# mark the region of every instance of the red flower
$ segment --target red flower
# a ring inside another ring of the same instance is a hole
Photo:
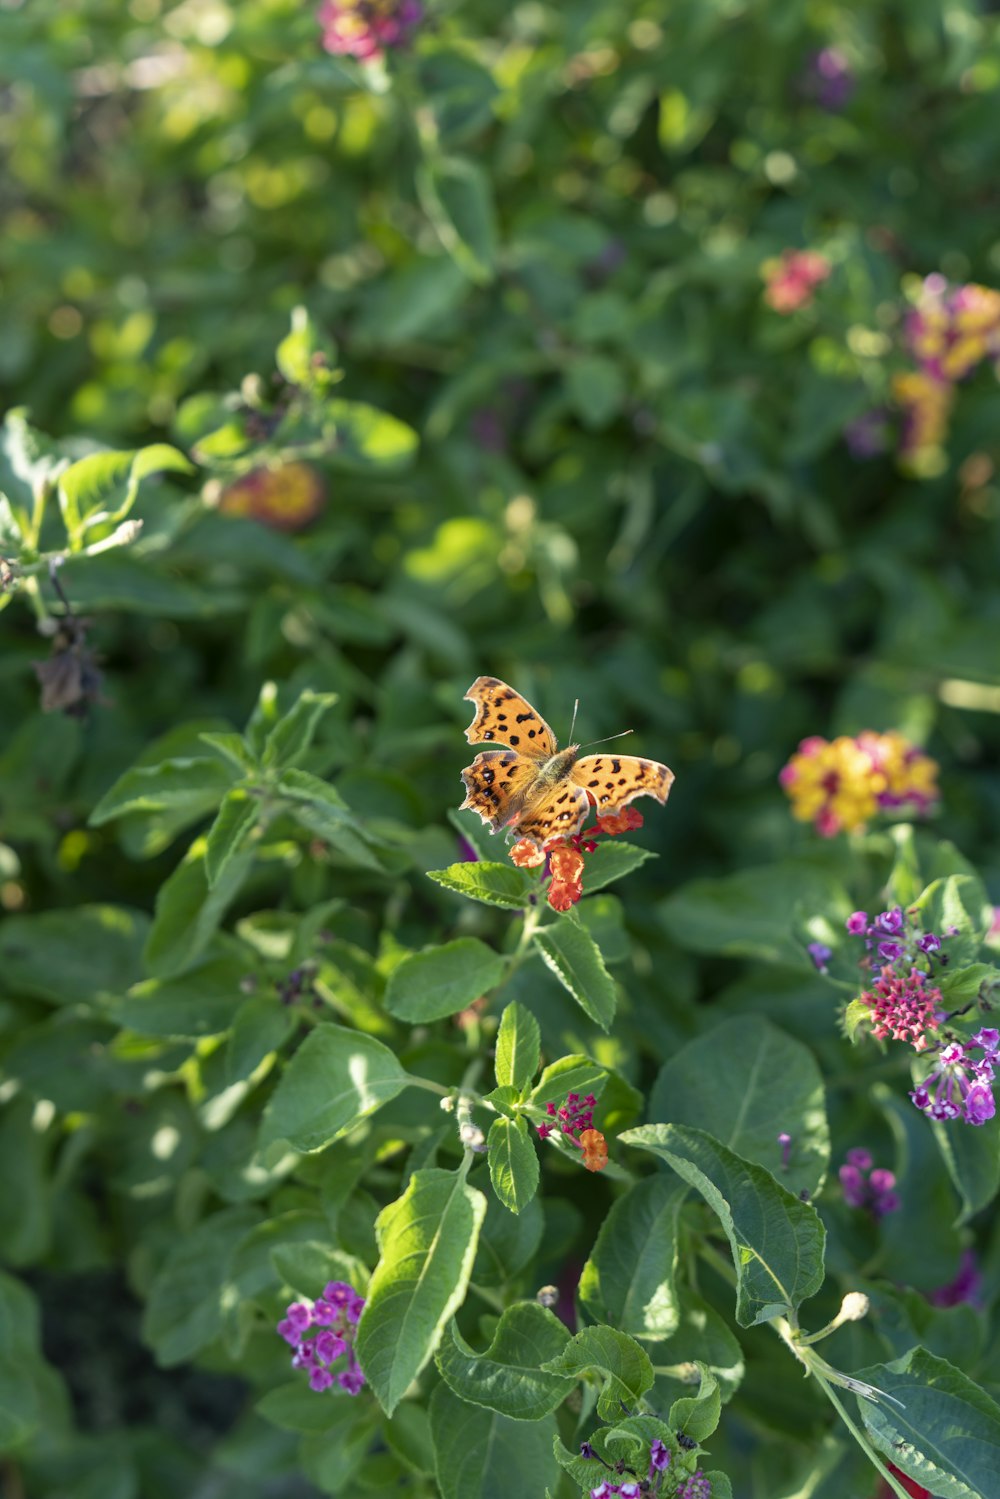
[[[583,892],[582,883],[576,882],[572,883],[554,879],[550,885],[547,897],[549,905],[558,912],[564,912],[581,899]]]
[[[563,843],[551,849],[548,856],[553,881],[570,885],[581,884],[584,865],[584,859],[582,853],[570,844]]]
[[[607,814],[597,819],[597,825],[601,832],[613,836],[632,830],[638,829],[643,826],[643,815],[637,810],[628,805],[618,814]]]
[[[544,862],[545,854],[531,839],[522,838],[510,848],[510,858],[517,867],[525,868],[536,867]]]

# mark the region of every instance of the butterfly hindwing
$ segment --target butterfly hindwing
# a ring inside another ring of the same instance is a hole
[[[473,744],[492,741],[509,745],[518,752],[534,759],[546,759],[556,751],[556,741],[551,729],[525,699],[506,684],[493,677],[481,676],[472,685],[464,697],[476,705],[475,717],[466,732],[466,739]]]
[[[570,780],[593,798],[599,815],[616,812],[640,795],[650,794],[663,804],[666,800],[675,777],[664,764],[636,756],[605,754],[586,756],[576,762],[570,773]]]
[[[551,787],[547,787],[536,797],[528,802],[514,829],[516,837],[529,839],[542,847],[551,840],[575,835],[582,828],[590,809],[587,793],[567,776]]]
[[[494,832],[515,819],[538,782],[538,764],[513,750],[502,748],[483,750],[461,774],[466,788],[466,798],[461,806],[475,810]]]

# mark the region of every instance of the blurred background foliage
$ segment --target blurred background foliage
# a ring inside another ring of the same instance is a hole
[[[1000,21],[988,3],[678,0],[432,3],[411,47],[368,66],[323,53],[313,9],[294,0],[0,0],[0,398],[74,453],[169,440],[196,458],[196,477],[144,483],[136,511],[145,528],[129,550],[64,567],[63,583],[103,661],[105,701],[85,720],[40,714],[32,662],[46,651],[21,600],[5,612],[0,723],[0,898],[10,914],[105,900],[149,910],[179,854],[170,824],[86,826],[93,805],[136,756],[184,752],[198,729],[243,726],[264,680],[339,693],[323,764],[354,809],[404,830],[415,862],[429,868],[455,857],[444,814],[459,795],[468,682],[484,671],[512,680],[565,736],[576,697],[585,740],[633,727],[638,748],[671,764],[678,780],[665,814],[648,816],[644,840],[662,856],[623,891],[628,921],[675,1005],[606,1047],[637,1078],[631,1044],[653,1039],[661,1057],[697,1025],[684,1008],[739,978],[732,963],[694,960],[661,899],[686,881],[794,855],[841,876],[847,854],[791,822],[775,777],[802,735],[900,728],[941,761],[945,827],[1000,899],[1000,594],[1000,385],[988,361],[958,390],[946,442],[918,477],[887,451],[861,461],[843,438],[851,421],[890,402],[893,377],[908,366],[902,323],[916,277],[1000,285],[996,121],[1000,87]],[[315,856],[277,853],[244,898],[245,909],[339,896],[357,903],[351,941],[373,946],[382,919],[419,947],[442,908],[416,881],[387,907]],[[233,476],[305,455],[323,484],[321,514],[295,535],[225,509]],[[44,1236],[13,1262],[110,1276],[132,1229],[94,1224],[91,1239]],[[788,248],[820,251],[832,271],[807,304],[784,316],[765,303],[762,265]],[[831,100],[817,82],[816,55],[833,47],[845,66],[846,96]],[[321,361],[286,343],[297,307],[306,308]],[[12,995],[2,1011],[10,1045],[33,1003]],[[792,1027],[804,980],[767,1002]],[[105,1084],[127,1092],[142,1047]],[[188,1491],[179,1471],[142,1494]],[[231,1461],[246,1479],[254,1464],[247,1444]]]

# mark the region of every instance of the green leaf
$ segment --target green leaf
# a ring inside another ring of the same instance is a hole
[[[680,1398],[673,1403],[669,1416],[669,1425],[678,1432],[682,1432],[701,1445],[715,1430],[719,1423],[721,1412],[721,1394],[718,1381],[704,1363],[699,1363],[701,1382],[697,1396]]]
[[[339,399],[326,399],[323,405],[323,415],[333,426],[334,445],[324,455],[325,465],[338,471],[366,475],[388,475],[404,471],[411,465],[419,446],[419,436],[413,428],[389,413],[364,403]]]
[[[308,772],[291,767],[283,772],[277,786],[279,793],[288,800],[287,812],[304,828],[327,843],[352,864],[383,873],[383,865],[377,851],[378,846],[334,787]]]
[[[549,1101],[561,1106],[569,1092],[574,1092],[584,1096],[590,1093],[599,1099],[609,1078],[608,1070],[583,1055],[568,1055],[547,1066],[529,1096],[529,1102],[537,1107],[544,1107]]]
[[[226,793],[216,818],[206,836],[204,871],[209,889],[214,889],[237,856],[244,852],[257,826],[261,810],[261,801],[238,788]]]
[[[23,1445],[38,1429],[44,1419],[51,1423],[54,1412],[45,1410],[44,1399],[49,1392],[40,1384],[40,1376],[47,1371],[42,1359],[40,1344],[40,1318],[35,1298],[29,1288],[12,1276],[0,1271],[0,1452],[9,1452]]]
[[[741,1326],[754,1326],[795,1309],[822,1286],[825,1230],[815,1210],[778,1184],[767,1170],[741,1158],[704,1131],[676,1125],[650,1125],[622,1133],[619,1141],[648,1150],[665,1160],[688,1184],[700,1192],[719,1219],[731,1245],[737,1277],[737,1320]]]
[[[710,1118],[714,1137],[742,1157],[766,1166],[792,1193],[817,1193],[828,1168],[830,1147],[822,1076],[810,1050],[758,1016],[743,1016],[723,1022],[674,1053],[662,1068],[650,1095],[649,1116],[652,1121],[697,1127]],[[783,1164],[782,1132],[792,1136],[787,1167]]]
[[[125,772],[103,796],[88,818],[88,826],[100,826],[127,813],[163,811],[185,811],[193,818],[218,807],[232,781],[232,774],[216,760],[208,757],[170,759],[153,766],[135,766]]]
[[[514,1215],[507,1210],[492,1191],[488,1197],[487,1213],[481,1234],[472,1279],[477,1286],[503,1286],[515,1280],[529,1265],[539,1249],[545,1230],[545,1218],[539,1197],[535,1196],[519,1215]]]
[[[226,1032],[232,1024],[243,999],[240,984],[248,972],[244,964],[228,957],[201,964],[178,978],[152,979],[134,985],[115,1011],[118,1023],[139,1035],[197,1039]],[[275,998],[271,1005],[280,1010]]]
[[[226,912],[240,890],[252,862],[252,851],[244,849],[229,860],[213,888],[209,886],[206,871],[206,838],[199,838],[191,845],[184,859],[163,884],[157,894],[155,915],[144,952],[147,969],[156,977],[167,977],[185,971],[196,963],[214,936]]]
[[[111,905],[81,905],[74,908],[7,917],[0,930],[0,968],[5,989],[60,1005],[81,1005],[104,1010],[119,1000],[142,975],[142,947],[147,934],[149,920],[145,913]]]
[[[959,874],[936,880],[921,893],[915,904],[925,931],[932,931],[943,939],[943,950],[948,956],[949,966],[956,968],[975,961],[992,920],[993,912],[982,882],[976,877]],[[955,928],[954,935],[944,935]]]
[[[540,1170],[537,1154],[525,1120],[499,1117],[491,1125],[488,1136],[488,1162],[492,1185],[500,1201],[513,1213],[519,1213],[534,1196],[538,1186]]]
[[[622,841],[617,838],[600,841],[593,852],[586,857],[585,888],[588,895],[629,874],[649,860],[659,857],[651,851]]]
[[[533,939],[545,962],[589,1017],[605,1031],[609,1030],[614,1017],[616,1002],[615,985],[605,966],[599,949],[587,931],[571,918],[566,917],[551,926],[534,931]]]
[[[358,1329],[356,1352],[369,1383],[386,1413],[391,1415],[411,1383],[432,1357],[446,1322],[463,1302],[486,1208],[485,1196],[466,1182],[463,1174],[433,1169],[414,1172],[403,1196],[382,1210],[376,1224],[380,1255]]]
[[[538,1068],[540,1057],[540,1027],[531,1012],[517,1002],[511,1002],[503,1011],[496,1041],[495,1070],[498,1087],[511,1087],[522,1092],[531,1081]]]
[[[566,372],[566,388],[571,407],[584,426],[591,430],[599,430],[605,427],[620,414],[627,394],[627,385],[621,368],[616,360],[602,354],[575,354],[570,359]]]
[[[320,1399],[310,1387],[306,1375],[303,1371],[298,1379],[285,1383],[267,1392],[256,1404],[256,1410],[267,1420],[284,1430],[302,1433],[326,1432],[334,1418],[334,1399]]]
[[[592,1320],[607,1323],[634,1337],[650,1340],[664,1340],[676,1331],[680,1317],[675,1276],[678,1249],[677,1238],[678,1217],[688,1190],[661,1174],[640,1181],[614,1203],[602,1226],[579,1280],[579,1297]]]
[[[507,967],[502,957],[477,939],[466,937],[407,956],[390,974],[384,1000],[386,1009],[398,1018],[411,1023],[432,1021],[457,1013],[496,987],[502,979]]]
[[[462,1400],[488,1408],[515,1420],[537,1421],[557,1407],[575,1386],[575,1378],[544,1373],[541,1364],[560,1355],[571,1337],[564,1325],[554,1314],[532,1301],[523,1301],[504,1309],[490,1346],[479,1355],[463,1339],[454,1320],[448,1325],[436,1356],[437,1367],[451,1390]]]
[[[961,1198],[962,1208],[955,1225],[962,1226],[995,1198],[1000,1187],[1000,1117],[995,1116],[979,1127],[950,1127],[943,1121],[931,1121],[931,1128],[949,1174]]]
[[[631,1337],[610,1327],[590,1327],[577,1334],[559,1355],[546,1361],[541,1367],[546,1372],[580,1378],[595,1374],[603,1383],[597,1407],[598,1413],[604,1420],[612,1420],[621,1415],[620,1401],[631,1408],[653,1384],[653,1370],[648,1355]]]
[[[276,995],[256,996],[243,1000],[233,1018],[226,1052],[226,1077],[229,1084],[248,1079],[266,1057],[280,1048],[292,1032],[295,1022],[289,1010],[281,1004]]]
[[[794,933],[797,923],[821,913],[833,922],[850,914],[851,905],[840,883],[830,874],[805,861],[789,862],[744,870],[719,878],[692,881],[666,900],[660,908],[669,936],[685,949],[716,956],[746,956],[795,965],[801,962],[801,947]]]
[[[187,458],[176,449],[166,444],[156,444],[137,451],[105,452],[90,454],[73,463],[61,473],[58,484],[59,501],[68,536],[76,550],[89,526],[101,523],[115,523],[125,518],[133,505],[142,479],[156,472],[168,471],[192,473],[193,467]]]
[[[257,769],[257,761],[244,736],[235,732],[201,732],[198,738],[215,751],[223,759],[243,775]]]
[[[309,749],[319,725],[323,718],[338,701],[338,695],[334,693],[318,693],[306,688],[293,705],[271,728],[264,742],[261,762],[266,767],[283,769],[295,765]]]
[[[984,1390],[953,1365],[917,1347],[895,1361],[861,1370],[856,1376],[894,1399],[875,1403],[860,1398],[858,1402],[864,1424],[877,1449],[907,1475],[942,1499],[990,1499],[998,1493],[997,1476],[1000,1471],[1000,1408]]]
[[[494,279],[497,242],[495,212],[489,180],[482,169],[465,158],[438,157],[421,164],[416,175],[417,189],[421,204],[446,250],[469,279],[479,284],[487,284]]]
[[[320,333],[312,321],[308,311],[303,305],[292,309],[290,331],[276,347],[275,359],[278,370],[290,385],[309,388],[316,382],[322,388],[332,376],[337,356],[336,345]],[[323,357],[318,370],[314,358],[317,354]],[[317,374],[325,377],[317,382]]]
[[[223,1293],[230,1261],[238,1245],[259,1220],[256,1212],[246,1208],[232,1208],[218,1212],[176,1238],[150,1288],[143,1321],[143,1338],[152,1348],[161,1367],[172,1367],[187,1361],[215,1340],[223,1326]]]
[[[307,1154],[324,1148],[400,1093],[411,1080],[392,1052],[380,1042],[363,1033],[324,1022],[311,1032],[288,1064],[263,1116],[259,1145],[263,1153],[279,1141]]]
[[[523,871],[511,865],[483,861],[475,863],[456,863],[443,870],[428,871],[429,877],[447,889],[483,903],[510,909],[522,909],[527,906],[529,894],[536,882]]]
[[[514,1421],[499,1413],[467,1403],[455,1396],[446,1384],[439,1384],[430,1400],[430,1421],[437,1468],[437,1481],[440,1499],[509,1499],[513,1496],[534,1496],[543,1493],[547,1484],[554,1483],[558,1469],[552,1452],[557,1423],[551,1414],[537,1421]]]

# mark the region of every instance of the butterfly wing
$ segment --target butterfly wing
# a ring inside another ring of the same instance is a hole
[[[481,751],[461,774],[466,790],[466,798],[461,807],[475,810],[494,832],[515,819],[529,797],[538,780],[538,764],[512,749],[498,748]]]
[[[585,791],[593,799],[599,815],[616,812],[640,795],[651,795],[661,803],[665,803],[674,779],[673,772],[661,763],[634,756],[601,754],[586,756],[576,762],[570,773],[571,782]]]
[[[518,838],[527,838],[541,847],[553,839],[572,836],[580,831],[589,813],[589,802],[586,791],[573,783],[568,776],[553,785],[546,786],[534,799],[529,799],[513,830]]]
[[[504,683],[493,677],[481,676],[474,682],[465,695],[465,700],[475,703],[476,711],[472,724],[466,731],[466,738],[472,744],[493,741],[509,745],[520,753],[534,759],[547,759],[556,751],[556,740],[550,728],[525,699]]]

